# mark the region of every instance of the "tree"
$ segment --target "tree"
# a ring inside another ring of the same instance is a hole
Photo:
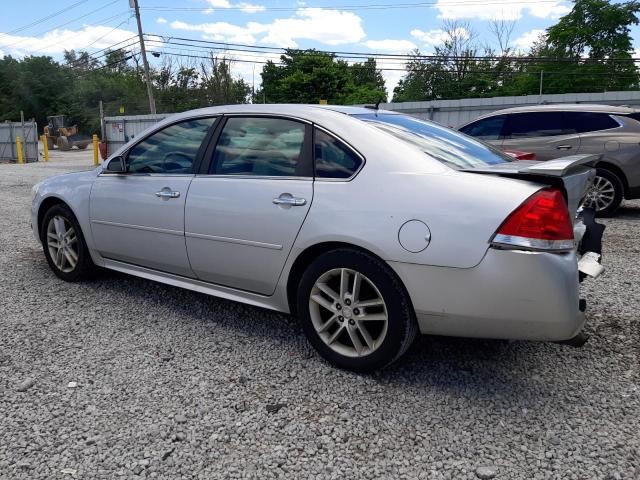
[[[315,50],[301,50],[289,49],[280,57],[280,65],[270,61],[262,68],[262,88],[256,94],[254,102],[265,101],[271,103],[318,103],[321,99],[333,104],[374,103],[387,98],[382,75],[374,59],[368,59],[364,62],[351,65],[347,62],[336,58],[334,54]]]

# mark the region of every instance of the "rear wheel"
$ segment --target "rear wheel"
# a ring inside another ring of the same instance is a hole
[[[384,367],[399,358],[411,345],[417,335],[417,324],[408,294],[390,268],[382,261],[361,251],[349,249],[337,249],[321,255],[307,268],[300,282],[297,300],[297,307],[305,334],[310,342],[325,359],[338,367],[356,371],[371,371]]]
[[[76,218],[66,205],[59,204],[52,207],[46,212],[41,227],[41,238],[46,259],[54,273],[63,280],[74,282],[84,280],[90,277],[95,267],[91,259],[81,230]]]
[[[618,176],[609,170],[601,168],[597,168],[596,173],[592,187],[588,192],[583,203],[584,208],[593,208],[597,216],[604,217],[611,216],[619,206],[623,198],[624,188],[622,182]]]

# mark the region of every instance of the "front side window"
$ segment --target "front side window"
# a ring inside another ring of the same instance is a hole
[[[346,145],[330,135],[319,129],[315,129],[314,136],[315,168],[315,175],[319,178],[331,178],[342,179],[351,177],[360,167],[362,160],[350,149]]]
[[[460,131],[470,136],[486,140],[497,140],[502,138],[504,125],[506,116],[502,115],[498,115],[493,117],[482,119],[472,123],[460,129]]]
[[[509,114],[507,122],[505,138],[515,139],[524,138],[553,136],[565,134],[564,121],[563,112],[530,112],[526,113]]]
[[[358,114],[353,116],[367,122],[385,132],[418,148],[430,156],[452,168],[471,168],[514,161],[513,159],[490,145],[451,129],[436,124],[400,114]]]
[[[174,124],[154,133],[133,147],[130,151],[127,158],[127,172],[132,173],[154,173],[179,174],[192,173],[193,165],[199,149],[206,136],[209,129],[214,122],[216,118],[202,118],[189,120]]]
[[[282,176],[304,176],[306,169],[304,158],[305,125],[296,121],[278,118],[256,117],[230,117],[227,121],[219,138],[209,173],[221,175]]]

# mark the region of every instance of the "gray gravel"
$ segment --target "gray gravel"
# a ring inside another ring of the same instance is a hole
[[[606,273],[599,281],[588,283],[590,342],[580,350],[554,344],[435,338],[422,338],[402,362],[378,375],[364,376],[338,371],[313,354],[294,318],[114,273],[106,273],[91,283],[67,284],[54,277],[30,234],[28,216],[31,185],[42,178],[89,163],[80,154],[45,165],[0,165],[0,189],[4,193],[0,213],[0,479],[227,478],[287,478],[570,479],[640,479],[640,373],[639,368],[640,202],[627,202],[618,218],[606,222]]]

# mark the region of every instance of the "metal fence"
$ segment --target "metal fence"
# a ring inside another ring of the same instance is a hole
[[[583,103],[588,104],[624,105],[640,107],[640,91],[625,91],[621,92],[549,94],[484,98],[471,98],[455,100],[445,100],[393,103],[380,104],[380,108],[404,113],[421,119],[430,120],[449,126],[456,127],[468,122],[482,115],[506,108],[542,104],[558,104],[562,103],[579,104]]]
[[[578,104],[582,103],[589,104],[626,105],[640,107],[640,91],[626,91],[618,92],[563,94],[556,94],[464,99],[393,103],[380,104],[380,108],[404,113],[418,118],[430,120],[449,126],[456,127],[480,116],[498,110],[511,107],[542,104],[556,104],[563,103]],[[163,114],[104,117],[104,139],[107,144],[107,155],[110,155],[121,146],[139,134],[149,126],[167,117],[169,113]]]
[[[167,117],[170,114],[157,114],[153,115],[149,114],[147,115],[136,115],[108,117],[104,118],[104,140],[107,146],[107,156],[109,156],[123,145],[135,137],[147,128]]]
[[[23,156],[25,162],[34,162],[38,161],[38,146],[37,123],[33,121],[24,122],[24,128],[22,122],[8,122],[0,123],[0,161],[17,161],[18,157],[16,142],[17,137],[21,137],[23,142]]]

